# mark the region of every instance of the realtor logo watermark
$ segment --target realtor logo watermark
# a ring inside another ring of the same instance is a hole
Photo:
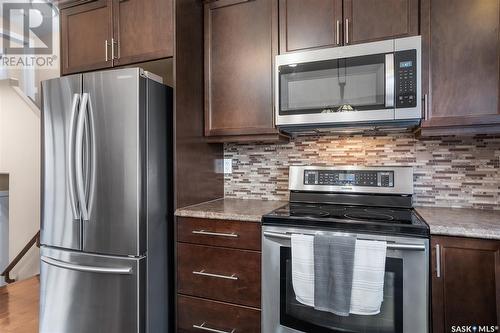
[[[53,54],[54,38],[54,19],[55,7],[50,3],[44,2],[20,1],[11,1],[0,1],[2,13],[2,56],[0,60],[0,66],[5,67],[36,67],[53,68],[58,66],[57,57]]]
[[[491,333],[498,332],[499,328],[498,326],[494,325],[486,325],[482,326],[478,325],[465,325],[463,326],[451,326],[451,331],[452,333],[459,332],[463,332],[478,333],[482,332],[487,333]]]

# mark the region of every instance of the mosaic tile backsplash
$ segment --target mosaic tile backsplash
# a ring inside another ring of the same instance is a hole
[[[401,134],[334,136],[300,137],[286,144],[226,144],[224,148],[225,158],[233,158],[233,174],[225,174],[225,196],[232,198],[279,200],[288,200],[288,166],[293,165],[326,165],[330,166],[351,165],[374,166],[414,166],[414,205],[419,206],[430,206],[476,208],[500,210],[500,136],[482,136],[466,138],[450,137],[416,139],[412,134]]]

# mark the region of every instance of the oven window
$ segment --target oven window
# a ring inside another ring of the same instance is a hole
[[[311,307],[305,306],[297,301],[293,290],[291,272],[292,272],[291,259],[291,247],[280,247],[280,324],[303,332],[325,333],[338,332],[365,333],[396,333],[403,332],[403,260],[399,258],[386,258],[386,269],[384,287],[384,297],[380,314],[372,316],[350,315],[346,317],[338,316],[328,312],[318,311]]]
[[[285,65],[279,67],[280,85],[280,115],[323,113],[342,111],[385,109],[385,54],[374,55],[314,62],[294,65]]]

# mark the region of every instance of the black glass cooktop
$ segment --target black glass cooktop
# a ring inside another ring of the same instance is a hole
[[[325,204],[290,203],[263,216],[262,223],[266,225],[285,225],[303,227],[321,227],[337,229],[362,230],[377,232],[400,234],[406,234],[428,236],[429,232],[429,228],[425,222],[410,208],[394,208]]]

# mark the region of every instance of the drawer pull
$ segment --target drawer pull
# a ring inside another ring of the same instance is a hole
[[[226,275],[222,275],[210,273],[205,272],[205,270],[200,270],[202,271],[193,271],[192,274],[205,276],[209,277],[225,279],[232,280],[238,280],[238,277],[233,274],[230,276]]]
[[[207,327],[205,322],[204,322],[200,325],[193,325],[193,329],[194,328],[205,331],[219,333],[234,333],[235,331],[235,329],[234,329],[227,331],[220,330]]]
[[[203,230],[194,230],[193,229],[192,234],[204,235],[211,236],[226,237],[237,238],[238,236],[238,234],[232,233],[223,233],[211,232]]]
[[[438,244],[436,244],[436,264],[436,277],[439,278],[441,277],[441,256],[440,245]]]

